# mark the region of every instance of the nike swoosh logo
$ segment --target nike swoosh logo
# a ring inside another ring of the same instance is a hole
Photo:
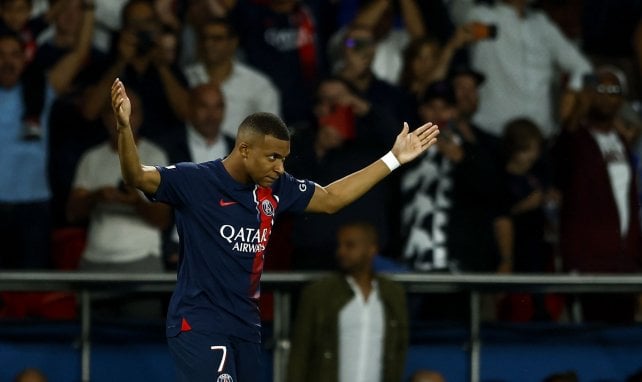
[[[233,201],[225,201],[222,199],[220,199],[219,204],[222,207],[224,207],[236,204],[239,202]]]

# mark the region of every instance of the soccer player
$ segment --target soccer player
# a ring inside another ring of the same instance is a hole
[[[260,379],[260,319],[257,302],[260,294],[259,283],[263,265],[263,257],[275,216],[286,211],[333,213],[357,199],[401,164],[411,161],[436,142],[438,126],[427,123],[411,133],[406,123],[389,153],[363,169],[325,186],[294,178],[285,172],[284,162],[290,151],[290,138],[287,126],[277,117],[266,112],[249,115],[239,126],[234,149],[226,158],[198,164],[182,163],[165,167],[142,166],[140,162],[130,125],[131,104],[121,80],[115,79],[111,91],[111,101],[117,121],[118,148],[123,178],[126,183],[148,194],[154,200],[174,206],[180,240],[177,284],[168,309],[166,334],[170,351],[176,365],[179,381],[253,382]]]

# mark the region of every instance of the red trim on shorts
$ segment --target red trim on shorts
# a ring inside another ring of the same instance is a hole
[[[191,326],[185,318],[182,318],[181,327],[181,332],[190,331],[192,330]]]

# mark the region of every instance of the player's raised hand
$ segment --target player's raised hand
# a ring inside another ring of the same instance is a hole
[[[408,124],[404,121],[404,126],[401,132],[397,137],[392,150],[391,150],[399,162],[403,164],[411,161],[427,150],[431,146],[437,142],[437,136],[439,133],[438,125],[434,125],[430,122],[423,125],[414,131],[410,133]]]
[[[129,121],[131,113],[131,103],[126,93],[125,88],[122,82],[118,78],[112,83],[111,94],[111,101],[113,110],[117,120],[117,128],[120,129],[129,126]]]

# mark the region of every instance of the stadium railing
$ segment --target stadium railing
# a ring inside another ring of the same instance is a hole
[[[642,292],[642,275],[559,274],[500,275],[496,274],[440,274],[405,273],[387,275],[404,286],[407,291],[413,293],[441,293],[466,292],[470,294],[469,349],[469,373],[471,382],[480,382],[480,295],[484,293],[502,292],[561,293],[577,294],[586,293],[607,293]],[[90,300],[92,293],[106,290],[120,290],[128,292],[168,292],[172,290],[177,279],[174,273],[135,274],[65,272],[0,272],[0,291],[76,291],[79,297],[81,352],[81,377],[83,382],[90,380],[91,332],[91,307]],[[283,381],[289,346],[289,335],[291,311],[291,298],[293,291],[306,283],[322,277],[325,273],[295,272],[265,272],[262,278],[262,289],[274,292],[273,335],[275,344],[273,362],[273,381]]]

